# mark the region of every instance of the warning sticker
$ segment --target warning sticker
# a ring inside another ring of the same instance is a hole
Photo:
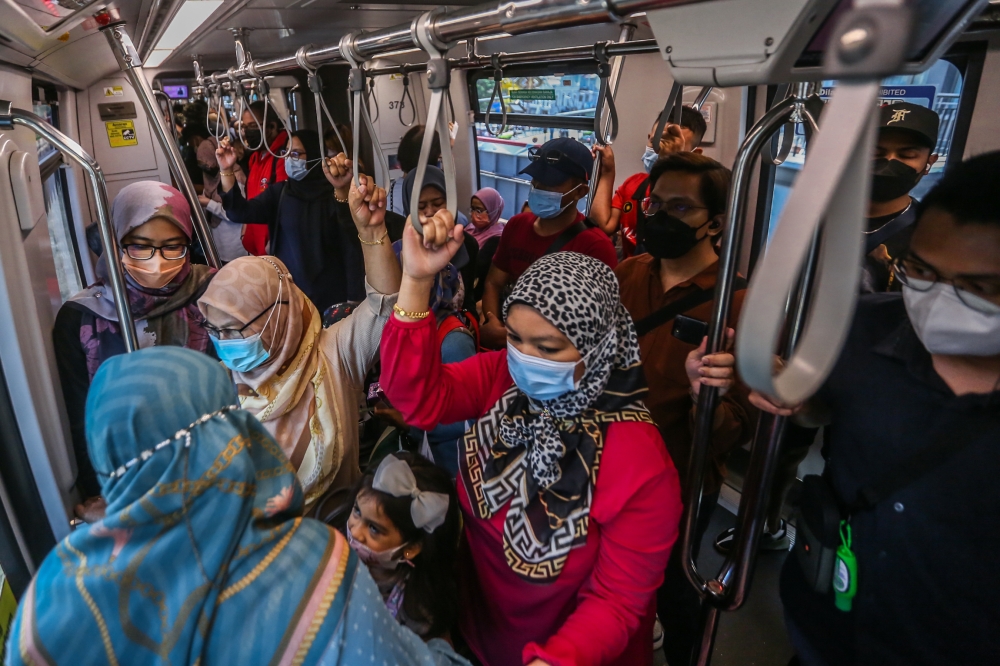
[[[134,146],[138,144],[133,120],[122,120],[120,121],[113,121],[105,123],[111,148]]]
[[[17,604],[9,584],[7,582],[2,570],[0,570],[0,661],[4,660],[5,656],[4,653],[7,640],[7,636],[14,619],[16,612]]]
[[[122,86],[114,86],[110,87],[103,87],[105,97],[122,96],[124,95],[123,88]]]

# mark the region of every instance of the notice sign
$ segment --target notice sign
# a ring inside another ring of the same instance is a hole
[[[2,570],[0,570],[0,661],[5,662],[5,656],[4,652],[7,641],[7,637],[16,613],[17,604],[10,586],[7,582]]]
[[[543,101],[556,101],[555,90],[551,89],[513,89],[509,91],[509,99],[514,100]]]
[[[103,87],[105,97],[123,96],[124,94],[122,86],[113,86],[109,87]]]
[[[120,121],[105,122],[106,129],[111,147],[114,148],[132,146],[138,145],[134,123],[132,120],[120,120]]]

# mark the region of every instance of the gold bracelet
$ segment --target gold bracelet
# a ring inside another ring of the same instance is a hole
[[[430,311],[420,312],[409,312],[402,309],[398,304],[393,304],[393,311],[398,315],[415,320],[421,320],[426,318],[430,315]]]
[[[388,231],[386,231],[381,238],[376,241],[372,242],[367,241],[363,239],[359,232],[358,237],[362,244],[370,246],[376,246],[384,244],[384,240],[388,235]]]
[[[334,200],[340,203],[348,203],[349,199],[349,195],[347,198],[341,199],[336,195],[336,191],[334,191]]]
[[[221,172],[220,170],[220,176],[225,176],[234,177],[234,175],[235,175],[233,171],[227,172]]]

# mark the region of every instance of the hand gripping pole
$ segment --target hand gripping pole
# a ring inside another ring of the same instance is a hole
[[[440,137],[443,167],[446,183],[446,208],[455,216],[457,211],[456,169],[453,152],[448,141],[449,131],[447,120],[442,112],[443,99],[450,86],[450,69],[444,55],[449,45],[440,44],[431,32],[432,19],[436,12],[432,10],[415,19],[411,27],[415,40],[430,56],[427,66],[427,82],[431,92],[431,96],[410,205],[410,220],[415,229],[422,234],[422,225],[419,220],[419,198],[436,129]]]

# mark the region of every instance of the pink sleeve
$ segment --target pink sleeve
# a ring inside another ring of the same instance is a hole
[[[431,430],[439,424],[478,419],[493,405],[500,395],[512,382],[506,366],[505,351],[481,353],[459,363],[442,364],[436,324],[433,316],[414,322],[402,322],[392,315],[383,331],[381,343],[381,368],[380,384],[392,406],[400,411],[408,424],[425,431]]]
[[[610,663],[622,654],[650,607],[656,590],[661,583],[671,550],[677,537],[682,508],[678,476],[656,428],[648,424],[621,423],[610,426],[590,518],[598,524],[600,542],[597,560],[593,573],[578,594],[578,605],[559,630],[542,645],[530,642],[523,650],[523,662],[527,664],[537,657],[553,666],[586,666]]]

